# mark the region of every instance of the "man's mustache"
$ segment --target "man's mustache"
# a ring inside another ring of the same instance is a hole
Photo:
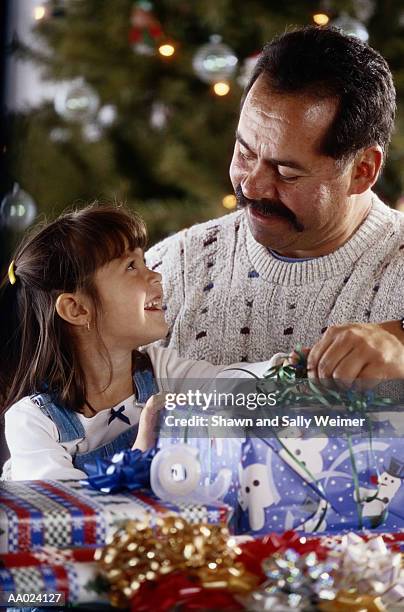
[[[301,232],[304,230],[304,226],[297,220],[296,215],[281,202],[279,201],[267,199],[251,200],[244,195],[240,184],[238,185],[235,191],[237,202],[237,208],[244,209],[249,206],[264,215],[268,215],[272,214],[284,217],[292,223],[297,231]]]

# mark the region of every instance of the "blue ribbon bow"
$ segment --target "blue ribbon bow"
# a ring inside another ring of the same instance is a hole
[[[151,489],[150,480],[150,470],[152,460],[157,452],[156,446],[144,452],[138,449],[134,450],[126,450],[115,454],[110,460],[96,459],[95,463],[85,463],[85,470],[88,476],[87,480],[82,480],[81,483],[106,493],[110,493],[119,492],[125,490]]]

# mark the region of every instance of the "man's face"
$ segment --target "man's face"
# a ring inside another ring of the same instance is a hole
[[[340,169],[335,160],[319,153],[321,142],[337,111],[337,101],[332,98],[317,100],[304,95],[276,94],[270,91],[267,84],[259,77],[248,94],[240,116],[234,153],[230,169],[230,177],[237,196],[239,206],[245,208],[249,227],[255,239],[262,244],[282,254],[292,256],[317,256],[331,252],[346,241],[355,229],[358,221],[349,198],[353,162]]]

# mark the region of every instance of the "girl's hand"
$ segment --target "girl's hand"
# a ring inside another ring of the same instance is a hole
[[[137,437],[131,450],[139,449],[143,452],[150,448],[154,445],[156,437],[155,430],[158,418],[159,411],[165,406],[165,394],[160,393],[150,397],[143,408],[140,417]]]

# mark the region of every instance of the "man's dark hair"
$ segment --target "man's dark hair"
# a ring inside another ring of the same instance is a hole
[[[310,26],[294,30],[277,37],[265,46],[243,95],[242,104],[256,79],[262,75],[271,90],[277,93],[310,95],[314,98],[335,97],[338,101],[338,110],[335,118],[327,133],[321,146],[321,153],[339,160],[349,158],[363,148],[376,144],[380,145],[386,155],[393,130],[396,106],[393,79],[387,62],[378,52],[357,38],[344,34],[340,30],[331,27],[323,28]]]

